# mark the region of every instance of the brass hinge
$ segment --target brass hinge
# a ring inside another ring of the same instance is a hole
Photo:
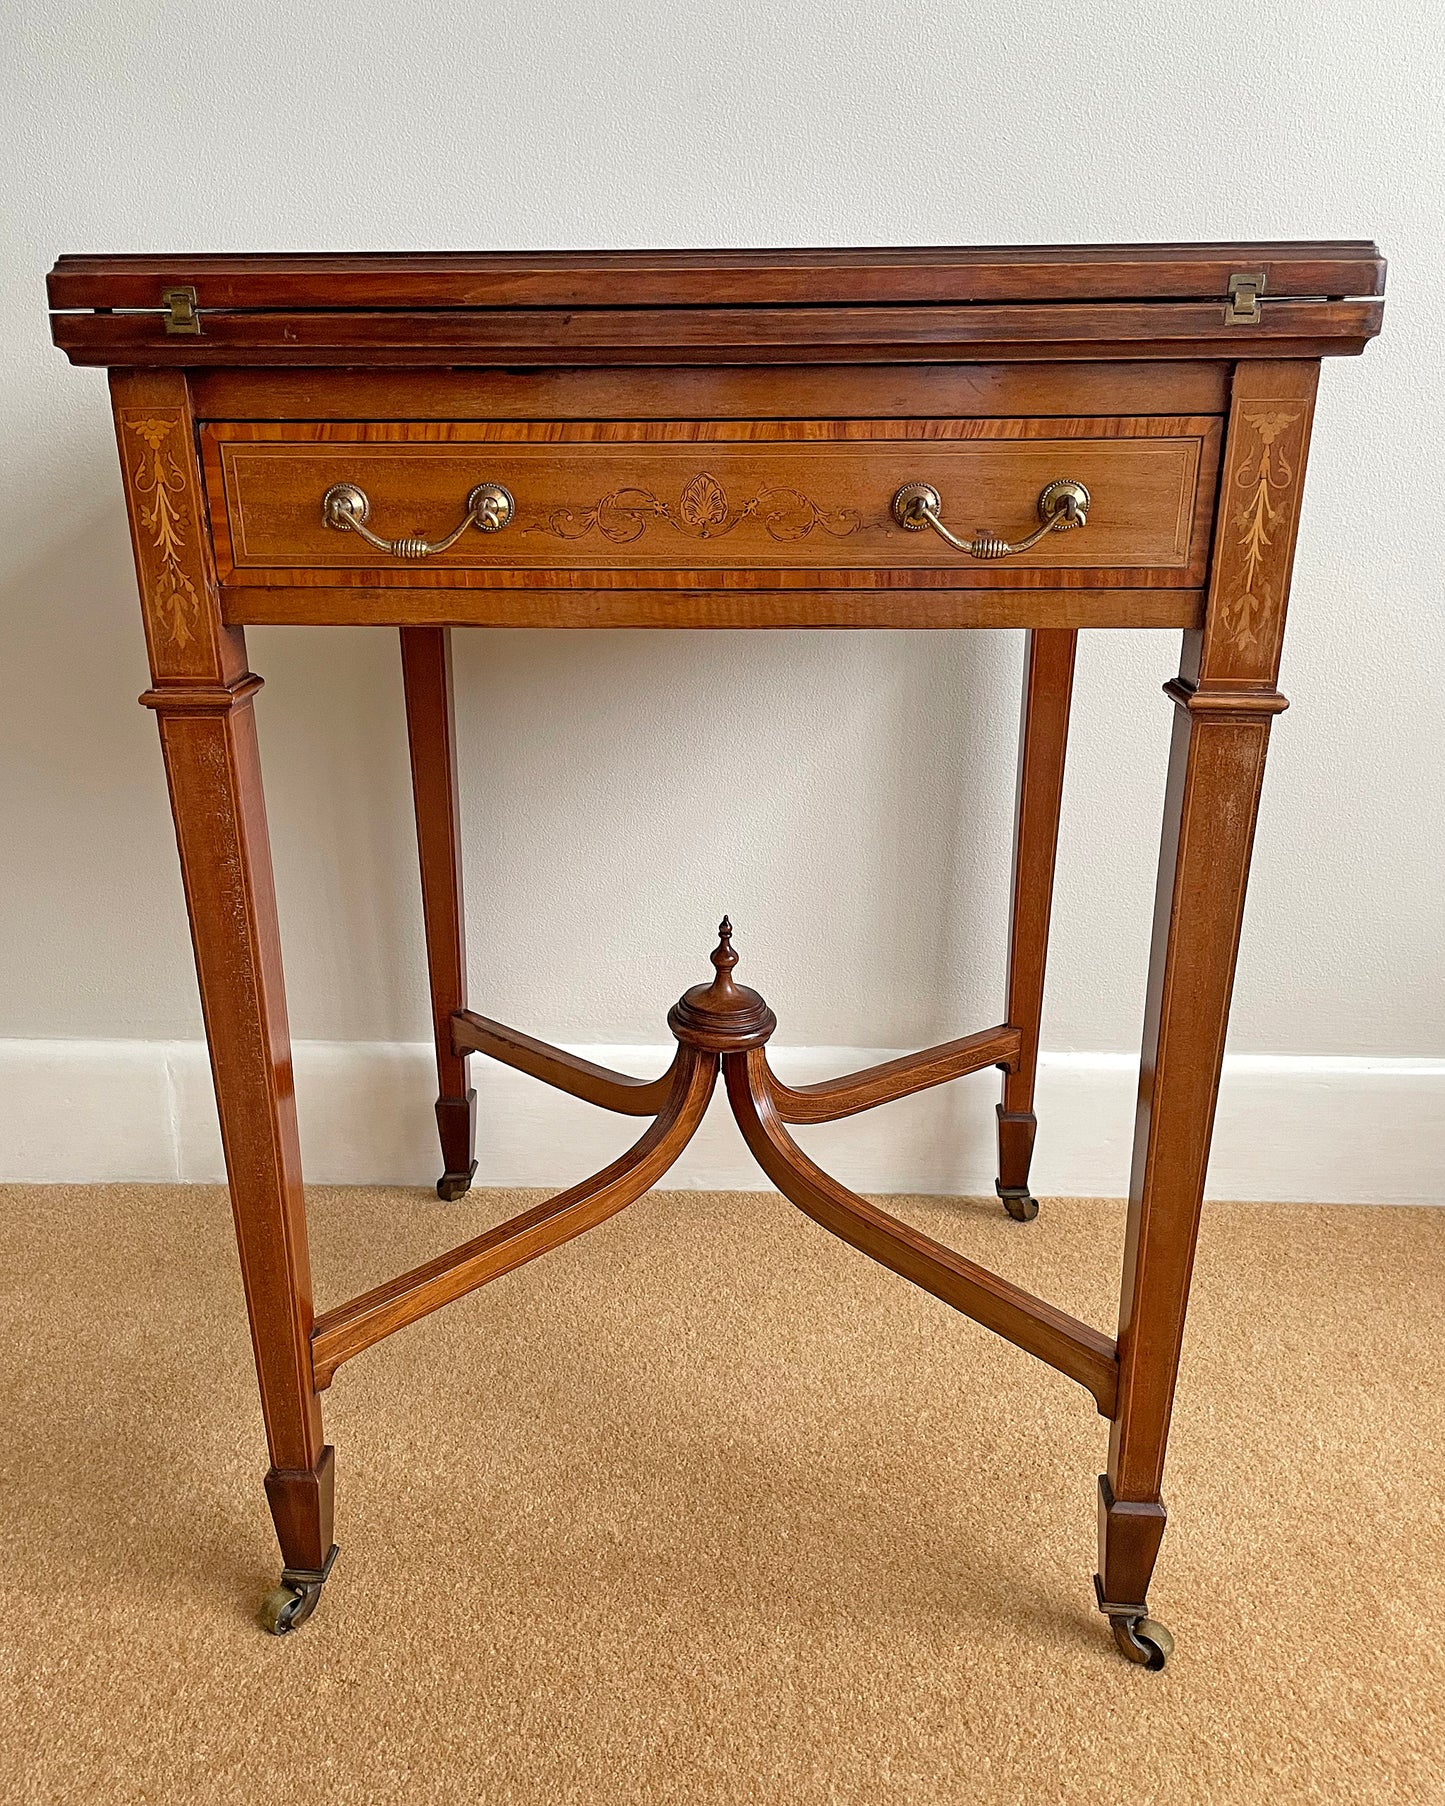
[[[1261,318],[1259,301],[1266,284],[1265,272],[1231,274],[1228,283],[1228,299],[1224,314],[1225,323],[1231,325],[1258,324]]]
[[[169,310],[165,320],[165,330],[168,335],[200,335],[202,330],[198,309],[197,291],[191,285],[164,289],[160,297],[162,304]]]

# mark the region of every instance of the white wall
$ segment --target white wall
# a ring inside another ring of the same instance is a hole
[[[146,677],[102,373],[72,370],[48,344],[42,275],[58,251],[968,242],[1375,236],[1392,261],[1384,336],[1363,358],[1326,365],[1282,686],[1299,700],[1276,728],[1234,1011],[1236,1053],[1335,1060],[1354,1188],[1367,1194],[1382,1120],[1340,1059],[1405,1060],[1417,1075],[1442,1048],[1441,801],[1445,534],[1429,496],[1442,456],[1441,40],[1435,6],[1257,5],[797,4],[466,7],[378,0],[361,7],[10,3],[6,65],[0,451],[0,845],[0,1072],[34,1072],[22,1039],[66,1038],[85,1135],[31,1097],[25,1120],[69,1177],[114,1168],[113,1042],[186,1042],[200,1027],[154,726],[133,701]],[[793,1045],[900,1048],[983,1024],[999,1014],[1019,635],[497,633],[462,636],[460,651],[474,1002],[568,1043],[660,1041],[667,1002],[697,976],[722,909]],[[255,630],[252,639],[296,1035],[327,1042],[415,1043],[427,1030],[398,673],[387,632]],[[1046,1046],[1097,1055],[1136,1049],[1175,636],[1087,636],[1081,651]],[[1442,1196],[1444,1111],[1393,1151],[1392,1196]],[[1285,1086],[1271,1133],[1307,1153],[1310,1112]],[[44,1164],[0,1125],[0,1172]],[[1257,1126],[1224,1151],[1247,1191]],[[349,1107],[303,1086],[302,1114]],[[696,718],[696,695],[728,703]]]

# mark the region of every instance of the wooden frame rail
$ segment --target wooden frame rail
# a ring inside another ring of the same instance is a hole
[[[761,1077],[779,1120],[790,1123],[818,1123],[841,1119],[995,1065],[1011,1072],[1019,1059],[1022,1035],[1018,1028],[1004,1024],[827,1081],[801,1087],[788,1087],[764,1065]]]
[[[672,1088],[677,1062],[655,1080],[639,1079],[590,1062],[508,1026],[464,1009],[452,1014],[452,1045],[457,1054],[478,1052],[594,1105],[625,1115],[652,1116],[665,1106]]]
[[[1109,1337],[955,1253],[852,1192],[817,1166],[788,1134],[773,1103],[764,1050],[724,1056],[724,1075],[731,1106],[750,1150],[779,1191],[814,1220],[873,1259],[1080,1383],[1093,1395],[1101,1416],[1114,1416],[1119,1368],[1116,1343]]]
[[[575,1237],[621,1210],[651,1188],[676,1160],[702,1120],[717,1077],[717,1056],[682,1047],[672,1070],[668,1100],[653,1124],[634,1146],[598,1174],[444,1254],[317,1317],[310,1341],[316,1390],[325,1390],[342,1362],[425,1315]]]

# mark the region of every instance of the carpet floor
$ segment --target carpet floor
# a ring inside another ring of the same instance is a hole
[[[1150,1602],[1178,1643],[1158,1676],[1123,1663],[1093,1605],[1094,1491],[1106,1434],[1085,1392],[834,1241],[771,1194],[653,1193],[615,1221],[355,1359],[327,1395],[328,1438],[337,1446],[339,1561],[317,1614],[297,1636],[267,1638],[253,1616],[279,1569],[261,1489],[264,1449],[225,1195],[213,1187],[12,1187],[0,1192],[3,1606],[0,1616],[0,1797],[10,1802],[237,1803],[856,1803],[1437,1802],[1445,1800],[1445,1211],[1229,1205],[1207,1207],[1166,1487],[1171,1519]],[[1047,1200],[1036,1224],[1012,1225],[993,1201],[908,1199],[891,1208],[1091,1322],[1112,1324],[1123,1215],[1112,1203]],[[480,1193],[450,1207],[416,1191],[315,1188],[309,1195],[319,1305],[330,1304],[520,1208],[521,1194]]]

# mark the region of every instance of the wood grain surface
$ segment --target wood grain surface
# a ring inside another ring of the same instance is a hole
[[[213,307],[238,308],[585,306],[805,303],[848,303],[1116,299],[1223,295],[1232,272],[1262,271],[1268,295],[1365,296],[1383,292],[1384,261],[1371,241],[1320,241],[979,247],[904,247],[602,251],[275,253],[61,256],[50,274],[48,292],[52,308],[155,307],[161,287],[193,283]]]
[[[190,387],[197,417],[203,420],[507,421],[941,418],[1224,414],[1228,409],[1230,364],[1223,361],[1160,360],[993,362],[834,365],[696,366],[665,364],[635,367],[349,369],[220,367],[193,371]]]
[[[1117,587],[1105,582],[1065,585],[1062,572],[1048,588],[1025,582],[1030,573],[1017,573],[1014,588],[931,588],[911,580],[911,573],[880,573],[876,588],[774,589],[728,587],[729,571],[709,575],[718,588],[650,589],[593,586],[567,589],[465,587],[454,581],[445,587],[227,586],[220,591],[221,616],[230,624],[406,626],[416,624],[486,627],[608,628],[733,629],[1192,628],[1203,623],[1203,589]]]
[[[1111,573],[1117,583],[1197,585],[1202,579],[1219,432],[1211,416],[1124,418],[749,422],[212,423],[203,433],[212,526],[223,582],[315,584],[353,580],[422,587],[455,580],[515,587],[625,582],[630,586],[688,588],[720,571],[737,588],[758,572],[763,582],[872,588],[881,572],[908,572],[909,581],[942,586],[1009,586],[1023,574],[1052,583],[1056,573]],[[935,485],[956,533],[990,530],[1023,538],[1038,524],[1037,495],[1064,474],[1086,483],[1094,498],[1086,528],[1050,535],[1025,555],[986,563],[955,551],[929,531],[907,531],[891,517],[891,499],[901,484],[921,476]],[[466,495],[482,481],[502,482],[517,499],[513,522],[498,534],[469,531],[446,553],[418,564],[380,554],[357,535],[325,525],[320,501],[334,482],[356,483],[371,500],[370,528],[386,538],[447,533],[464,516]]]
[[[1229,324],[1222,290],[1211,300],[882,306],[690,307],[544,310],[520,308],[352,311],[203,311],[203,330],[195,338],[168,334],[161,312],[53,313],[52,337],[76,364],[140,364],[191,369],[213,365],[345,365],[782,363],[1094,358],[1111,354],[1139,359],[1220,356],[1244,359],[1358,354],[1379,330],[1384,304],[1374,300],[1274,300],[1253,324]]]

